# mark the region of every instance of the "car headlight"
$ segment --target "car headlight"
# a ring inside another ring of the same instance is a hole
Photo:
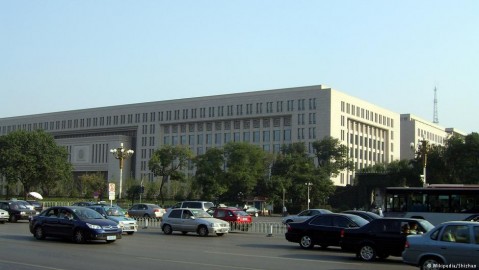
[[[22,212],[24,211],[20,212],[20,215],[25,215],[26,213],[27,212]]]
[[[102,229],[102,227],[101,226],[88,223],[85,224],[91,229]]]

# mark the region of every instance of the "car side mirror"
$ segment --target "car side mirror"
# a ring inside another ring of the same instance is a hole
[[[189,218],[195,220],[196,219],[195,216],[192,216]]]

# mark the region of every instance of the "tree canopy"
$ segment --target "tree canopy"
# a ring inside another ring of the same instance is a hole
[[[42,193],[46,194],[60,181],[71,181],[72,177],[72,166],[68,161],[68,153],[66,148],[57,145],[53,137],[49,134],[41,130],[31,131],[18,130],[0,137],[0,174],[6,177],[8,185],[13,185],[20,182],[23,188],[23,193],[26,199],[28,192],[40,189]]]

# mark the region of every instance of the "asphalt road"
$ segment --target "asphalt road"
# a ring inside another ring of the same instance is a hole
[[[302,250],[297,243],[289,243],[281,236],[268,237],[263,234],[244,232],[236,232],[220,237],[215,236],[201,237],[194,234],[183,235],[179,234],[165,235],[157,228],[141,229],[133,235],[125,235],[122,239],[110,244],[102,242],[93,242],[85,244],[76,244],[67,240],[63,240],[48,238],[44,240],[36,240],[28,230],[28,222],[0,224],[0,269],[30,270],[99,269],[132,270],[156,269],[191,270],[234,269],[264,270],[292,269],[296,270],[309,269],[339,269],[343,270],[352,269],[384,269],[389,270],[402,269],[417,269],[403,264],[400,258],[391,257],[387,260],[370,263],[363,262],[356,259],[354,255],[342,252],[338,249],[332,248],[325,250],[318,248],[311,250]]]

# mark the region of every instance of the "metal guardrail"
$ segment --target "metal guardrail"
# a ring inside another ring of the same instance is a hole
[[[231,228],[230,232],[255,233],[259,233],[269,235],[280,235],[285,233],[287,229],[285,225],[279,222],[253,222],[247,226],[247,231],[245,225],[240,223],[230,222],[230,228]],[[154,228],[161,229],[161,219],[153,218],[145,218],[136,218],[139,228]]]

